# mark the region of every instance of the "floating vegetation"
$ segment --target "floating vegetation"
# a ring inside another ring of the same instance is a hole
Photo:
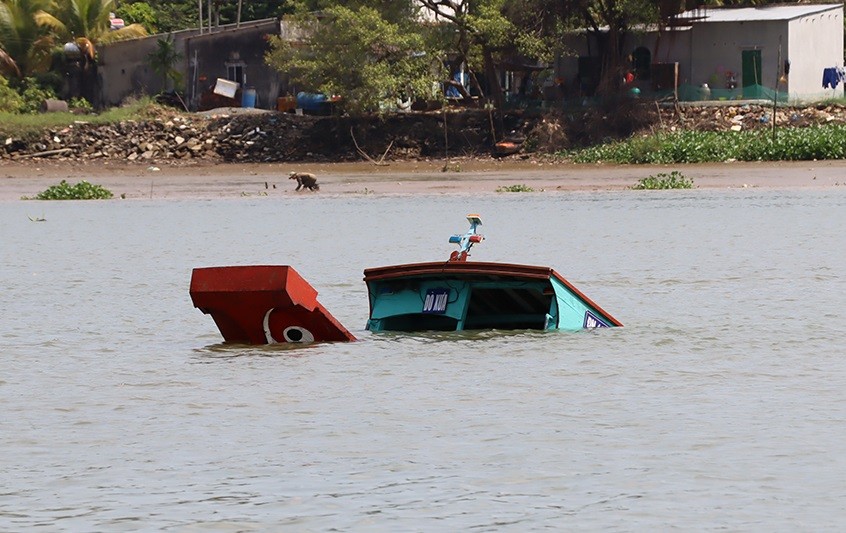
[[[516,185],[502,186],[498,187],[495,191],[499,193],[504,192],[536,192],[533,188],[528,186],[524,184],[514,184]]]
[[[632,188],[640,190],[678,189],[689,189],[693,187],[693,180],[686,177],[679,171],[673,171],[669,174],[665,173],[660,173],[656,175],[651,175],[638,181]]]
[[[51,186],[34,197],[22,197],[26,200],[32,199],[43,200],[84,200],[107,199],[113,198],[113,193],[107,189],[99,185],[92,184],[84,180],[74,185],[70,185],[66,180],[62,180],[59,184]]]

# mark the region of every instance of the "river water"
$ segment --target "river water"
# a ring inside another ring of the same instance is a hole
[[[846,190],[784,191],[744,190],[488,195],[479,196],[324,196],[171,201],[11,202],[0,205],[2,312],[0,316],[0,530],[99,531],[147,530],[208,531],[290,530],[301,531],[484,531],[686,529],[782,531],[839,529],[846,518],[846,280]],[[623,323],[625,328],[579,332],[372,335],[364,330],[368,307],[362,272],[365,267],[448,258],[448,235],[465,232],[467,212],[482,213],[487,240],[473,248],[472,259],[550,265]],[[292,348],[224,346],[211,318],[193,308],[187,291],[192,267],[233,264],[291,264],[320,291],[319,299],[360,341]]]

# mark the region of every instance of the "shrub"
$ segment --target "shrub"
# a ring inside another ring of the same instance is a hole
[[[107,189],[99,185],[95,185],[83,180],[74,185],[67,184],[66,180],[62,180],[59,184],[51,186],[44,191],[36,195],[35,199],[42,200],[80,200],[103,199],[109,199],[113,197],[113,193]]]
[[[89,113],[93,111],[93,107],[91,103],[86,99],[82,97],[72,98],[69,102],[69,108],[72,110],[84,113]]]
[[[41,105],[44,100],[56,98],[56,95],[52,88],[42,86],[33,78],[26,78],[23,83],[23,90],[21,93],[23,103],[20,108],[20,113],[25,113],[34,114],[40,111]]]
[[[516,185],[505,186],[501,186],[496,189],[496,192],[534,192],[534,189],[524,184],[514,184]]]
[[[842,142],[846,134],[846,125],[832,124],[803,128],[781,128],[774,139],[769,131],[722,132],[702,131],[688,131],[631,138],[625,141],[600,145],[568,153],[572,160],[578,163],[606,162],[624,164],[664,164],[718,162],[734,160],[743,161],[760,161],[842,159],[846,157],[846,143]]]
[[[0,76],[0,112],[7,113],[17,113],[20,109],[23,103],[23,101],[19,94],[13,88],[9,86],[8,82],[4,77]]]
[[[670,174],[662,173],[642,179],[631,188],[641,190],[674,189],[689,189],[693,187],[693,180],[686,177],[678,171],[672,171]]]

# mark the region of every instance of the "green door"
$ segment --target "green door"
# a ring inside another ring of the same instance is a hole
[[[761,98],[762,77],[761,60],[761,50],[742,50],[742,76],[743,98]]]

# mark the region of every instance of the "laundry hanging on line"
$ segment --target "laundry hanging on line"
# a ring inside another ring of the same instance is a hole
[[[846,70],[842,67],[831,67],[827,68],[824,68],[823,73],[822,84],[823,88],[836,88],[841,82],[846,81]]]

